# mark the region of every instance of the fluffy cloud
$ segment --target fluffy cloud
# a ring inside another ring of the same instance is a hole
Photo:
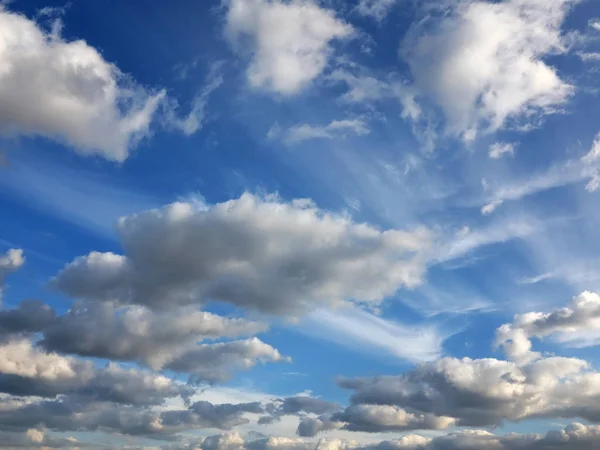
[[[79,302],[68,312],[43,328],[43,338],[40,342],[41,346],[51,351],[118,360],[141,362],[155,369],[160,369],[193,348],[200,340],[251,335],[265,330],[267,325],[240,319],[229,319],[192,308],[170,309],[159,314],[142,306],[130,306],[120,307],[109,302],[103,303],[83,303]]]
[[[19,339],[0,345],[0,392],[21,396],[55,397],[60,394],[76,394],[84,397],[126,404],[147,405],[160,405],[168,398],[180,397],[188,398],[194,392],[190,387],[176,383],[165,377],[133,369],[123,369],[114,364],[109,364],[106,368],[98,369],[89,361],[79,360],[50,353],[45,353],[33,347],[29,340]]]
[[[335,120],[324,126],[315,126],[307,124],[298,124],[283,130],[277,125],[273,126],[269,131],[268,136],[269,139],[281,139],[286,145],[292,145],[300,143],[304,141],[315,139],[334,139],[344,137],[348,133],[361,136],[371,133],[366,123],[360,119],[346,119],[344,120]]]
[[[260,198],[247,193],[238,199],[205,208],[186,203],[179,203],[122,219],[118,228],[125,254],[93,253],[77,259],[65,267],[53,282],[56,287],[75,298],[143,304],[156,308],[201,303],[211,299],[270,313],[292,315],[322,306],[335,305],[348,300],[376,304],[402,287],[413,287],[421,283],[432,234],[426,229],[380,231],[366,224],[357,224],[345,217],[322,211],[306,199],[285,203],[274,197]]]
[[[378,432],[399,431],[422,429],[446,429],[456,421],[452,418],[446,417],[440,417],[430,414],[416,414],[410,413],[398,407],[389,405],[378,405],[359,404],[355,405],[351,405],[342,412],[332,415],[332,422],[345,422],[343,428],[352,431]]]
[[[431,415],[440,420],[437,424],[441,428],[455,423],[459,426],[488,426],[501,424],[505,421],[518,421],[534,418],[583,418],[592,422],[600,421],[600,373],[592,370],[589,363],[581,359],[549,356],[545,357],[533,350],[530,338],[551,336],[563,342],[577,342],[584,331],[596,331],[600,300],[597,295],[585,292],[574,299],[570,308],[564,308],[547,314],[531,313],[516,317],[514,323],[501,326],[497,332],[496,345],[502,346],[510,360],[457,358],[444,358],[432,363],[423,364],[401,375],[339,380],[341,386],[353,390],[352,403],[346,413],[334,414],[330,419],[345,422],[345,428],[364,429],[381,424],[404,423],[410,424],[414,414]],[[386,407],[379,410],[373,404]]]
[[[517,361],[530,360],[540,355],[531,351],[530,339],[534,337],[541,338],[549,337],[555,342],[573,347],[588,347],[600,344],[600,295],[592,292],[583,292],[572,299],[571,304],[567,307],[560,308],[548,313],[532,312],[515,316],[513,323],[504,325],[498,330],[496,338],[496,345],[501,346],[510,358]]]
[[[284,2],[280,0],[229,0],[226,29],[231,42],[249,45],[253,57],[247,72],[249,84],[254,87],[266,88],[284,95],[292,95],[304,88],[324,70],[332,50],[331,41],[347,38],[354,32],[351,26],[336,18],[333,11],[322,8],[310,0],[294,0],[290,2]]]
[[[402,53],[408,61],[417,86],[421,92],[440,106],[446,116],[448,132],[472,140],[479,130],[494,131],[506,125],[519,124],[520,120],[529,121],[524,124],[530,126],[532,114],[553,112],[568,99],[573,90],[544,59],[547,55],[564,52],[565,46],[560,28],[570,8],[578,0],[509,0],[502,2],[464,0],[457,2],[451,13],[438,14],[439,22],[425,21],[417,26],[402,47]]]
[[[259,362],[264,363],[268,362],[291,361],[288,357],[283,356],[274,348],[255,337],[247,340],[210,344],[199,344],[166,364],[164,368],[177,372],[190,374],[193,380],[198,381],[218,382],[228,380],[234,371],[250,369]]]
[[[151,93],[127,80],[117,67],[105,60],[98,51],[83,41],[66,41],[54,31],[48,33],[32,20],[2,8],[0,15],[0,132],[4,134],[40,135],[61,140],[84,154],[96,154],[115,161],[123,161],[138,141],[149,133],[150,124],[165,95],[164,91]]]

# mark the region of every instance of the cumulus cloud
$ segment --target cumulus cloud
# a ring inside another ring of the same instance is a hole
[[[135,406],[120,405],[103,401],[81,401],[78,397],[67,396],[54,400],[46,400],[23,403],[9,404],[5,399],[0,399],[0,421],[3,427],[16,431],[24,431],[31,428],[45,428],[55,431],[102,431],[134,436],[145,436],[157,439],[174,440],[175,435],[183,430],[200,429],[211,429],[228,430],[236,426],[243,425],[250,421],[243,416],[247,413],[257,414],[263,411],[258,403],[223,404],[216,405],[203,401],[194,403],[185,409],[156,410]]]
[[[532,312],[515,316],[513,323],[504,325],[498,330],[496,338],[496,345],[503,347],[508,356],[515,360],[531,359],[539,355],[531,351],[531,338],[543,338],[548,337],[554,342],[568,346],[577,348],[595,346],[600,344],[600,296],[596,293],[586,291],[574,297],[570,305],[547,313],[539,312]]]
[[[265,324],[239,319],[229,319],[192,308],[173,309],[157,313],[142,306],[128,306],[120,307],[110,302],[100,303],[78,302],[65,314],[43,327],[43,337],[39,344],[47,350],[80,355],[126,361],[138,361],[158,370],[193,349],[197,342],[202,340],[251,335],[266,330]]]
[[[339,380],[341,386],[354,391],[351,408],[355,408],[364,414],[333,414],[332,419],[346,421],[346,428],[356,427],[366,429],[363,423],[365,417],[376,425],[380,423],[392,423],[393,419],[410,424],[411,414],[434,415],[440,428],[454,423],[459,426],[488,426],[499,425],[506,421],[518,421],[535,418],[581,418],[594,422],[600,420],[600,374],[592,369],[587,361],[575,358],[548,356],[532,351],[531,337],[556,336],[566,342],[580,340],[580,333],[593,329],[597,320],[599,300],[596,294],[584,293],[574,299],[572,306],[548,314],[532,313],[516,317],[514,323],[500,327],[497,333],[496,345],[501,345],[510,360],[458,358],[444,358],[434,362],[421,365],[401,375]],[[371,405],[384,406],[383,412]]]
[[[456,419],[448,417],[439,417],[432,414],[416,414],[410,413],[396,406],[388,405],[380,405],[358,404],[349,406],[343,412],[337,413],[332,416],[332,421],[337,422],[344,422],[343,428],[352,431],[378,432],[401,431],[423,429],[445,429],[454,424]]]
[[[468,140],[474,139],[479,130],[492,131],[511,125],[530,126],[534,115],[554,112],[565,103],[573,91],[573,87],[561,79],[556,69],[545,61],[546,56],[567,51],[560,28],[570,8],[578,0],[510,0],[499,2],[465,0],[457,2],[450,12],[436,15],[439,19],[423,21],[414,28],[402,46],[401,52],[409,64],[418,89],[441,108],[446,117],[448,132]]]
[[[33,347],[31,341],[19,338],[0,345],[0,392],[21,396],[53,397],[63,394],[74,394],[90,398],[126,404],[147,405],[161,405],[166,399],[177,397],[189,398],[193,391],[190,387],[179,384],[163,376],[132,369],[124,369],[112,363],[101,369],[96,368],[92,362],[63,356],[53,353],[46,353]]]
[[[165,96],[165,91],[151,92],[137,85],[122,74],[116,66],[106,61],[98,51],[82,40],[69,41],[60,36],[56,28],[48,33],[32,20],[1,7],[0,12],[0,60],[2,68],[0,72],[0,133],[8,134],[38,135],[60,140],[84,155],[96,154],[114,161],[123,161],[140,140],[149,134],[151,122]]]
[[[280,437],[272,437],[253,440],[246,440],[236,431],[208,437],[195,443],[170,445],[162,448],[166,450],[184,449],[221,450],[352,450],[493,450],[595,450],[600,442],[600,427],[574,423],[559,430],[551,430],[544,435],[511,433],[504,435],[496,434],[483,430],[466,430],[431,438],[413,434],[396,439],[363,444],[353,441],[333,438],[321,439],[316,442],[312,442]]]
[[[273,139],[281,139],[286,145],[294,145],[308,140],[319,139],[331,139],[342,138],[349,134],[360,136],[366,135],[370,133],[368,126],[362,119],[346,119],[342,120],[334,120],[325,126],[317,126],[306,124],[298,124],[282,130],[278,125],[273,126],[269,131],[268,138]]]
[[[278,0],[229,0],[228,5],[226,29],[227,35],[232,42],[248,48],[253,58],[247,71],[247,77],[250,85],[257,88],[265,88],[284,95],[291,95],[297,93],[322,73],[332,52],[332,41],[347,38],[353,34],[352,27],[336,17],[333,11],[321,7],[310,0],[296,0],[289,2]]]
[[[72,297],[96,300],[116,300],[124,304],[138,303],[158,308],[201,303],[211,299],[270,313],[292,315],[323,306],[332,306],[348,300],[376,304],[402,287],[414,287],[420,283],[425,269],[426,256],[431,244],[431,232],[426,229],[380,231],[368,225],[354,223],[348,218],[323,211],[307,200],[297,200],[286,203],[272,196],[262,198],[247,193],[237,199],[202,209],[188,203],[178,203],[123,219],[119,222],[118,231],[126,254],[93,253],[75,260],[64,268],[53,281],[55,286]]]

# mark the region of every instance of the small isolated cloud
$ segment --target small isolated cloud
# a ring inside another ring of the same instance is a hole
[[[498,142],[491,145],[489,151],[489,157],[493,159],[499,159],[505,156],[514,155],[515,149],[515,143]]]
[[[556,70],[545,61],[546,56],[567,51],[561,32],[561,26],[570,8],[578,0],[534,1],[508,0],[503,2],[469,1],[457,2],[449,14],[438,14],[439,19],[425,21],[415,26],[402,46],[401,53],[409,63],[417,89],[441,108],[446,118],[447,132],[467,140],[473,140],[480,130],[492,132],[513,123],[523,121],[531,124],[532,116],[554,112],[565,103],[573,91],[573,87],[560,78]]]
[[[597,31],[600,31],[600,19],[592,19],[591,21],[590,19],[589,26],[592,28]]]
[[[499,199],[500,200],[495,200],[485,205],[481,208],[481,213],[484,215],[488,215],[493,213],[498,207],[502,205],[504,201]]]
[[[277,125],[271,128],[267,136],[270,139],[279,139],[287,145],[294,145],[308,140],[319,139],[331,139],[342,138],[350,134],[361,136],[369,134],[370,130],[367,124],[362,119],[346,119],[344,120],[335,120],[324,126],[318,126],[306,124],[298,124],[286,129],[282,129]]]
[[[379,21],[383,20],[388,14],[396,2],[398,0],[360,0],[360,1],[356,8],[357,12],[361,15],[371,17]]]
[[[6,275],[19,269],[25,262],[22,249],[10,249],[2,256],[0,256],[0,304],[2,301],[2,294],[4,286],[4,279]]]
[[[250,85],[256,88],[264,88],[285,95],[294,95],[307,86],[322,73],[333,50],[331,44],[335,39],[345,39],[353,35],[353,27],[336,17],[334,11],[323,8],[309,0],[296,0],[289,2],[278,0],[229,0],[228,5],[226,32],[232,42],[248,49],[251,54],[251,61],[247,71],[247,78]]]

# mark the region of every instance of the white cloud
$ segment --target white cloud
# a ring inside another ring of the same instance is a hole
[[[178,106],[174,101],[166,110],[165,116],[166,125],[180,130],[187,136],[192,135],[201,129],[205,122],[207,117],[206,107],[210,96],[216,90],[223,84],[224,80],[221,70],[222,62],[213,64],[206,78],[204,86],[192,101],[192,106],[190,111],[187,116],[183,117],[177,116],[176,111]]]
[[[502,345],[513,359],[529,359],[537,355],[530,352],[531,345],[529,341],[532,337],[543,338],[548,337],[556,343],[571,347],[587,347],[600,345],[600,295],[593,292],[583,292],[572,299],[571,304],[567,307],[557,309],[548,313],[532,312],[515,316],[513,324],[507,324],[500,328],[496,339],[497,345]]]
[[[572,93],[573,87],[561,80],[555,69],[543,61],[547,55],[566,51],[561,32],[561,26],[569,8],[578,0],[509,0],[502,2],[490,2],[466,0],[458,2],[451,14],[439,14],[439,22],[425,21],[416,26],[403,45],[401,53],[406,57],[418,88],[445,112],[448,132],[471,141],[480,130],[493,131],[520,120],[531,121],[531,116],[537,113],[549,113],[560,107]]]
[[[590,20],[589,25],[589,26],[595,30],[600,31],[600,20],[596,19],[592,19],[594,20]]]
[[[25,260],[22,249],[10,249],[2,256],[0,256],[0,304],[2,301],[2,296],[4,285],[4,279],[7,274],[13,272],[18,269],[24,264]]]
[[[284,95],[293,95],[304,88],[323,72],[332,51],[331,42],[336,39],[344,39],[352,36],[353,30],[351,26],[336,18],[333,11],[322,8],[309,0],[294,0],[290,2],[284,2],[280,0],[229,0],[226,31],[230,39],[237,44],[245,38],[249,40],[241,44],[249,44],[252,58],[247,74],[250,85],[257,88],[265,88]]]
[[[82,154],[96,154],[115,161],[123,161],[142,138],[149,134],[151,121],[165,96],[165,91],[149,92],[132,82],[128,82],[116,66],[106,61],[98,51],[82,40],[66,41],[55,31],[47,33],[36,23],[21,15],[11,12],[0,6],[0,107],[0,133],[7,134],[39,135],[63,141]]]
[[[300,143],[307,140],[318,139],[334,139],[344,137],[349,133],[361,136],[369,134],[370,130],[365,122],[360,119],[347,119],[343,120],[334,120],[325,126],[317,126],[306,124],[298,124],[286,129],[282,129],[276,125],[270,129],[267,137],[271,139],[278,138],[288,145],[292,145]]]
[[[310,315],[305,325],[301,327],[302,331],[320,338],[332,341],[351,349],[373,355],[374,352],[381,353],[387,358],[391,356],[405,360],[416,362],[430,361],[438,358],[443,352],[442,345],[447,335],[434,327],[420,326],[412,326],[388,320],[358,308],[347,307],[337,309],[333,311],[319,310]]]
[[[515,317],[514,323],[504,325],[497,330],[495,345],[503,348],[508,360],[459,358],[444,358],[434,362],[422,364],[402,375],[341,379],[339,383],[343,387],[355,391],[351,398],[353,406],[362,405],[376,405],[397,407],[411,414],[432,415],[440,419],[447,418],[455,419],[455,425],[472,427],[498,425],[508,420],[513,422],[536,418],[581,418],[595,422],[600,420],[600,373],[593,370],[588,362],[577,358],[546,356],[532,350],[531,337],[547,337],[568,344],[579,344],[583,333],[597,331],[600,314],[600,297],[596,294],[584,292],[574,300],[571,306],[547,314],[531,313]],[[343,418],[346,427],[360,426],[365,417],[348,415]],[[380,422],[376,414],[371,417],[374,427]],[[341,420],[339,415],[334,414],[331,420]]]
[[[203,303],[210,299],[271,313],[292,315],[349,301],[377,304],[403,287],[413,287],[421,283],[432,234],[426,229],[380,231],[366,224],[353,223],[349,218],[320,210],[310,200],[302,199],[286,203],[275,197],[259,197],[246,193],[238,199],[200,209],[189,203],[176,203],[159,210],[153,210],[120,220],[118,230],[126,254],[93,253],[77,259],[65,267],[55,280],[55,286],[73,297],[143,304],[156,308]]]
[[[491,145],[489,150],[489,154],[490,158],[495,159],[499,159],[506,155],[514,155],[515,149],[515,144],[511,143],[503,142],[498,142]]]
[[[357,6],[357,11],[362,15],[371,17],[377,20],[381,20],[385,18],[397,0],[361,0]]]

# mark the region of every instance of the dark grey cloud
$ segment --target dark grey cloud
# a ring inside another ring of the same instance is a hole
[[[90,399],[76,396],[66,396],[59,399],[29,403],[16,401],[0,400],[0,429],[8,431],[23,431],[33,428],[46,428],[57,432],[80,431],[99,431],[166,440],[177,440],[176,434],[184,430],[203,429],[213,429],[228,430],[236,426],[249,423],[243,414],[250,413],[259,414],[264,411],[258,403],[227,404],[214,405],[204,401],[194,403],[189,408],[160,411],[137,406],[128,406],[102,401],[90,401]]]
[[[422,228],[412,231],[390,230],[382,232],[365,224],[356,224],[347,218],[320,210],[306,199],[285,203],[273,197],[261,198],[246,193],[239,198],[207,208],[188,203],[178,203],[123,219],[119,222],[118,231],[125,254],[94,253],[78,258],[64,268],[54,280],[54,286],[72,297],[104,301],[116,299],[124,304],[140,304],[161,308],[202,303],[210,298],[269,313],[292,315],[321,306],[332,305],[350,299],[362,302],[378,303],[404,286],[414,286],[420,283],[425,269],[426,255],[431,243],[431,233]]]
[[[0,338],[4,338],[11,335],[20,334],[39,333],[54,322],[56,315],[54,309],[43,302],[38,300],[27,300],[21,302],[17,308],[10,310],[6,310],[0,311]]]

